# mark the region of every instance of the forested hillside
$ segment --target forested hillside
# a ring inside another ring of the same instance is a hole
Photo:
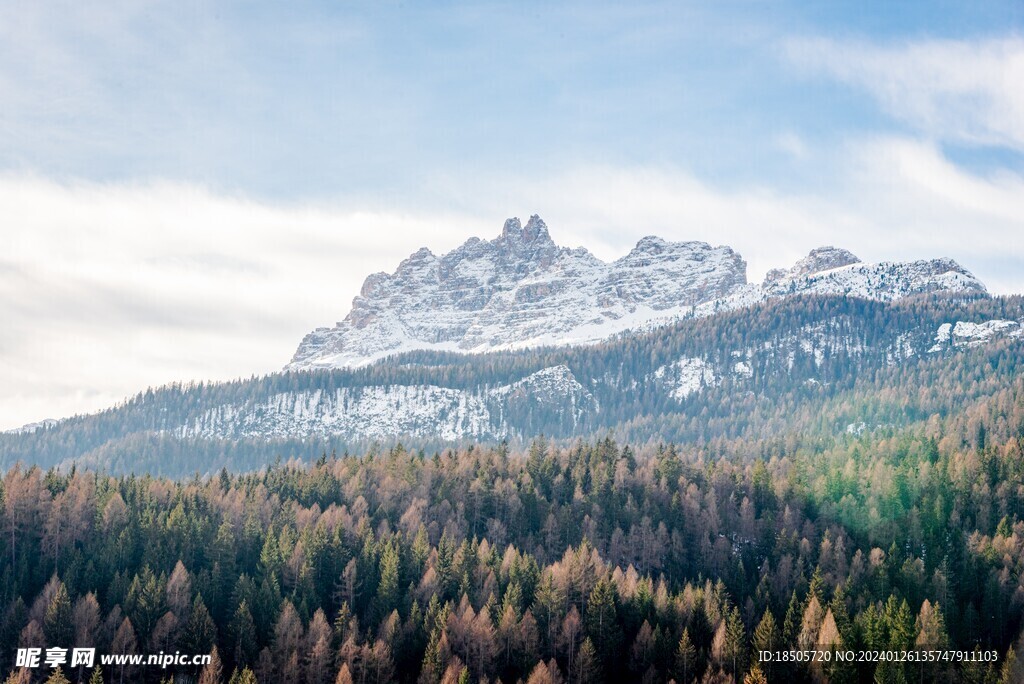
[[[827,437],[718,437],[698,446],[657,445],[634,449],[607,438],[559,447],[540,438],[520,452],[501,444],[428,453],[400,448],[348,457],[322,456],[314,464],[282,463],[258,473],[185,480],[15,467],[3,478],[0,561],[4,669],[12,668],[13,646],[90,645],[111,652],[204,652],[217,647],[217,659],[203,674],[203,682],[437,682],[441,681],[644,682],[1022,682],[1019,653],[1024,603],[1024,381],[1019,376],[966,411],[934,416],[909,428],[882,428]],[[827,649],[958,649],[980,653],[975,663],[866,663],[846,667],[758,662],[758,651],[816,646]],[[109,681],[157,681],[170,671],[103,671]],[[949,389],[941,383],[913,390],[939,396]],[[957,387],[973,387],[989,377],[982,372]]]
[[[356,370],[296,371],[229,383],[171,386],[145,392],[112,409],[18,434],[0,434],[0,465],[7,467],[17,462],[102,468],[114,473],[145,472],[170,476],[255,470],[280,458],[312,459],[321,453],[363,452],[377,444],[386,449],[400,441],[411,447],[432,450],[477,443],[525,446],[540,433],[563,444],[576,438],[599,439],[609,434],[639,446],[664,441],[698,445],[716,439],[780,437],[790,434],[823,436],[898,427],[966,411],[977,402],[1007,387],[1019,375],[1024,359],[1024,306],[1020,297],[958,296],[918,297],[889,304],[844,297],[793,297],[617,338],[599,345],[471,355],[415,351]]]
[[[415,351],[355,370],[289,372],[244,381],[153,389],[107,411],[0,436],[0,456],[7,471],[0,492],[0,644],[0,671],[11,671],[17,647],[94,646],[102,653],[218,653],[200,681],[267,682],[678,682],[1024,682],[1021,637],[1024,609],[1024,307],[1020,297],[930,296],[889,303],[834,297],[795,297],[621,337],[596,346],[471,355]],[[761,661],[760,652],[818,647],[828,652],[959,650],[969,662],[862,661],[847,666]],[[67,672],[73,679],[192,682],[197,670],[111,667]]]

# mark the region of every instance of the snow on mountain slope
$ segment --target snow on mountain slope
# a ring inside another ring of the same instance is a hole
[[[680,401],[704,388],[718,385],[720,379],[713,366],[704,359],[687,357],[678,360],[670,364],[657,368],[653,374],[655,380],[665,388],[673,399]]]
[[[945,291],[985,293],[985,287],[969,272],[951,259],[922,260],[910,262],[881,262],[874,264],[864,264],[850,252],[832,247],[815,249],[788,271],[771,271],[761,288],[767,296],[782,296],[796,294],[835,294],[884,301],[891,301],[916,294]]]
[[[368,277],[348,316],[334,328],[319,328],[305,337],[288,368],[359,366],[389,354],[414,349],[481,351],[527,346],[595,341],[657,317],[668,318],[680,315],[695,304],[724,296],[745,282],[746,263],[728,247],[713,247],[701,242],[670,243],[656,237],[643,238],[629,254],[611,263],[602,262],[584,249],[561,248],[553,242],[543,221],[534,215],[524,228],[516,218],[507,220],[501,235],[491,242],[474,238],[440,258],[423,248],[401,263],[393,275],[378,273]]]
[[[354,438],[389,438],[397,436],[424,436],[452,440],[467,437],[504,437],[511,431],[504,415],[508,412],[534,408],[562,416],[571,430],[587,413],[599,411],[596,400],[576,379],[565,365],[543,369],[513,383],[490,389],[468,390],[430,385],[392,385],[337,389],[333,392],[311,391],[280,393],[253,405],[224,405],[213,408],[179,430],[179,436],[204,438],[340,436]]]
[[[728,246],[713,247],[703,242],[669,242],[657,237],[644,237],[626,256],[607,264],[582,248],[570,249],[555,245],[543,220],[534,214],[524,227],[517,219],[507,219],[500,237],[490,241],[473,238],[448,254],[436,256],[424,247],[402,262],[393,274],[373,273],[366,280],[348,315],[333,328],[318,328],[304,337],[287,369],[357,367],[395,353],[422,349],[474,352],[596,342],[628,330],[647,330],[687,316],[706,316],[755,304],[773,298],[807,293],[843,295],[889,301],[919,293],[940,292],[985,293],[984,285],[951,259],[865,264],[847,250],[831,247],[818,248],[788,270],[774,269],[761,285],[747,283],[745,261]]]
[[[53,419],[43,419],[45,420],[29,423],[18,428],[7,430],[6,433],[11,434],[32,434],[39,430],[47,429],[55,425],[60,421]]]
[[[936,353],[948,348],[966,348],[979,346],[994,338],[1004,337],[1017,338],[1024,336],[1024,329],[1021,322],[1011,320],[996,319],[978,323],[958,321],[954,324],[950,323],[943,323],[936,332],[935,343],[929,350],[930,353]]]

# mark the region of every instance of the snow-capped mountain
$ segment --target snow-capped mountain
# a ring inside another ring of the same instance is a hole
[[[368,276],[348,315],[333,328],[317,328],[303,339],[287,369],[358,367],[394,353],[423,349],[474,352],[596,342],[627,330],[648,330],[684,317],[706,316],[776,298],[798,294],[838,294],[886,302],[926,292],[986,293],[984,285],[952,259],[866,264],[846,250],[830,247],[816,249],[788,270],[774,269],[761,285],[747,283],[745,260],[728,246],[713,247],[704,242],[669,242],[657,237],[643,237],[628,255],[607,264],[585,250],[556,246],[542,220],[534,214],[524,227],[515,217],[506,221],[500,237],[490,241],[473,238],[448,254],[436,256],[424,247],[402,262],[393,274],[378,273]]]
[[[916,294],[936,292],[986,292],[985,286],[969,272],[951,259],[920,260],[911,262],[882,262],[871,264],[863,263],[849,251],[833,247],[822,247],[812,251],[789,270],[775,269],[769,273],[761,289],[766,296],[784,296],[790,294],[838,294],[880,301],[892,301]]]

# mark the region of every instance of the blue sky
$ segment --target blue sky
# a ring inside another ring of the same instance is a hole
[[[273,200],[360,198],[387,201],[421,200],[437,173],[456,177],[518,167],[545,174],[581,164],[673,164],[725,186],[766,181],[797,186],[820,174],[793,164],[779,138],[798,136],[807,145],[827,147],[864,133],[921,134],[913,122],[892,115],[862,90],[792,60],[787,46],[793,41],[819,39],[893,48],[923,40],[981,40],[1019,35],[1024,17],[1021,3],[955,3],[681,3],[275,3],[137,2],[93,3],[6,2],[0,62],[4,100],[0,160],[4,169],[103,181],[174,179]],[[937,134],[951,156],[971,167],[1022,169],[1021,150],[965,148]]]
[[[388,270],[421,245],[442,253],[473,235],[493,237],[507,216],[541,213],[560,244],[586,246],[603,259],[617,258],[645,234],[731,245],[748,259],[752,281],[824,243],[839,244],[870,260],[951,256],[970,268],[995,292],[1024,292],[1024,4],[1018,2],[568,3],[63,2],[0,0],[0,317],[0,429],[35,418],[100,408],[140,388],[175,380],[226,378],[279,369],[307,330],[339,320],[368,271]]]

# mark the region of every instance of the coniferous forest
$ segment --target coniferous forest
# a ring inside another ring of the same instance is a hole
[[[16,466],[3,477],[0,547],[0,643],[30,647],[78,644],[116,653],[216,652],[206,668],[79,668],[53,675],[75,681],[331,682],[791,682],[1024,682],[1021,635],[1024,606],[1024,403],[1019,382],[968,414],[930,421],[913,430],[849,434],[834,438],[739,438],[686,446],[664,444],[636,449],[607,438],[561,445],[539,438],[522,450],[484,445],[426,453],[399,447],[353,455],[324,454],[312,463],[280,462],[254,473],[177,480]],[[975,654],[964,662],[794,663],[760,659],[761,651],[807,650],[920,652],[952,649]],[[0,653],[10,682],[28,682],[28,671],[14,669],[12,648]],[[39,682],[50,672],[33,670]]]
[[[519,452],[541,433],[564,444],[579,437],[594,442],[610,433],[639,449],[671,441],[681,445],[740,438],[752,441],[787,434],[830,436],[862,423],[865,430],[905,429],[925,422],[969,414],[976,403],[1007,391],[1024,367],[1021,336],[998,335],[982,342],[937,338],[937,331],[953,322],[1024,321],[1024,298],[929,295],[888,303],[833,296],[799,296],[706,318],[687,319],[643,334],[630,334],[594,345],[473,354],[410,352],[362,368],[278,373],[234,382],[175,385],[151,389],[101,413],[68,418],[38,430],[0,434],[0,468],[5,470],[19,462],[66,470],[74,465],[120,474],[143,472],[175,478],[259,469],[279,458],[312,461],[321,453],[360,453],[401,443],[433,453],[447,447],[506,441]],[[487,392],[552,368],[565,368],[566,385],[527,388],[486,405],[489,415],[472,428],[458,420],[459,404],[442,406],[419,422],[401,423],[400,418],[432,404],[431,390],[462,394],[463,402],[487,404]],[[340,397],[333,424],[288,423],[297,410],[277,410],[281,397],[292,397],[299,412],[325,396]],[[353,427],[352,405],[374,392],[388,397],[387,406],[375,405],[372,421]],[[685,364],[698,364],[703,380],[686,387]],[[444,437],[443,425],[460,424],[459,435]],[[234,416],[217,424],[216,416]]]
[[[0,0],[0,684],[1024,684],[1024,0],[856,2],[391,1]]]
[[[1024,682],[1024,355],[1018,335],[979,342],[935,339],[943,321],[1019,319],[1020,298],[927,298],[890,305],[837,298],[809,298],[713,317],[591,347],[476,356],[414,354],[357,371],[278,374],[264,379],[148,391],[114,410],[0,438],[0,645],[0,671],[11,682],[373,683],[502,682],[851,683],[967,682],[1007,684]],[[255,406],[273,393],[345,391],[397,385],[489,388],[560,365],[590,389],[567,398],[521,393],[500,407],[514,432],[506,439],[335,442],[323,437],[199,439],[180,430],[212,405]],[[206,666],[103,664],[56,669],[17,667],[17,650],[90,647],[102,654],[211,654]],[[697,358],[720,370],[717,379],[684,396],[668,381],[674,360]],[[749,361],[749,373],[730,373],[739,349]],[[589,412],[565,409],[585,395]]]

